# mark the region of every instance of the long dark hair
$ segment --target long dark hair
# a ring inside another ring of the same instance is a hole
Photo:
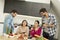
[[[37,20],[34,21],[38,23],[38,27],[39,25],[39,21]],[[33,27],[34,29],[36,28],[34,27]]]
[[[23,20],[21,26],[23,26],[23,22],[25,21],[26,22],[26,26],[28,26],[28,22],[25,20]]]

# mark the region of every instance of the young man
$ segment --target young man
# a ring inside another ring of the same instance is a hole
[[[6,33],[4,34],[9,34],[13,32],[14,28],[13,19],[17,14],[17,11],[16,10],[12,10],[11,13],[12,14],[7,15],[5,18],[4,23],[3,34]]]
[[[54,36],[56,32],[56,19],[54,15],[53,14],[49,14],[45,8],[41,8],[39,13],[42,17],[42,21],[43,29],[43,36],[46,38],[50,40],[54,40]]]

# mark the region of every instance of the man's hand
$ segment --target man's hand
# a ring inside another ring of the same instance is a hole
[[[43,26],[45,29],[48,25],[49,24],[43,24]]]
[[[54,27],[54,24],[51,24],[48,26],[53,27]]]

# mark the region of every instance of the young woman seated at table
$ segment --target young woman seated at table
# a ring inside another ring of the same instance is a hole
[[[34,26],[31,28],[30,35],[32,38],[36,37],[40,37],[41,35],[42,28],[39,27],[39,21],[37,19],[34,23]]]
[[[28,39],[29,29],[28,25],[27,27],[28,24],[26,20],[23,20],[21,25],[18,29],[16,33],[18,35],[19,34],[21,35],[17,38],[20,40],[24,40],[25,36],[27,40]]]
[[[44,40],[44,38],[42,36],[42,29],[39,25],[39,21],[37,19],[34,23],[34,25],[31,29],[30,31],[30,35],[32,38],[32,40]]]

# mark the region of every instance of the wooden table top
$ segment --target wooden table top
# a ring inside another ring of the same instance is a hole
[[[6,36],[0,36],[0,40],[17,40],[17,36],[8,37]],[[32,39],[27,39],[30,40]]]
[[[16,37],[12,37],[0,36],[0,40],[17,40],[17,38]]]

